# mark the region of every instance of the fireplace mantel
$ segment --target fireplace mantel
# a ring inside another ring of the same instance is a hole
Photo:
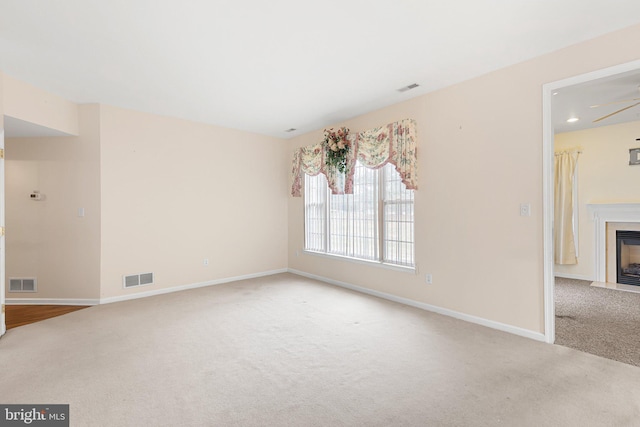
[[[635,222],[640,223],[640,202],[636,203],[601,203],[587,204],[587,208],[590,218],[594,221],[595,235],[595,271],[596,281],[601,282],[606,282],[606,224],[610,222]]]
[[[635,222],[640,221],[640,202],[636,203],[599,203],[587,204],[587,209],[592,219],[594,219],[599,216],[602,217],[612,217],[619,218],[617,217],[631,218],[632,221],[613,219],[607,221],[624,222]]]

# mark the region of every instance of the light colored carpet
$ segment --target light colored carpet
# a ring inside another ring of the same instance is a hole
[[[90,308],[34,324],[12,329],[0,340],[0,402],[5,403],[70,403],[71,426],[538,426],[614,426],[637,425],[640,418],[640,368],[605,359],[560,346],[546,344],[335,287],[289,274],[274,276]]]
[[[635,365],[640,367],[640,334],[638,329],[640,325],[640,294],[590,286],[591,282],[579,280],[557,278],[555,284],[556,330],[556,344],[569,347],[611,359]]]

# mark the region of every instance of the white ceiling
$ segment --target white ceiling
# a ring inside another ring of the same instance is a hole
[[[595,123],[593,121],[640,102],[640,70],[633,71],[591,81],[559,89],[552,97],[552,112],[555,133],[565,132],[640,120],[640,104]],[[568,123],[568,118],[578,118],[578,122]]]
[[[368,0],[334,0],[312,1],[290,0],[56,0],[1,0],[0,5],[0,71],[78,103],[103,103],[285,138],[304,133],[576,43],[640,22],[640,0]],[[415,82],[421,86],[403,94],[396,90]],[[292,127],[296,132],[283,132]]]

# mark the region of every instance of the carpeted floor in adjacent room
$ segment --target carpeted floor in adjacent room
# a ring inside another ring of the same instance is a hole
[[[640,368],[555,345],[551,345],[343,289],[288,273],[118,303],[99,305],[8,331],[0,341],[0,403],[69,403],[71,426],[198,426],[395,426],[636,426],[640,417]]]
[[[611,289],[589,286],[593,282],[571,279],[556,278],[555,286],[556,344],[565,346],[632,365],[640,366],[640,294]]]

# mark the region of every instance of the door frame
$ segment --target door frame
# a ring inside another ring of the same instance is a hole
[[[552,93],[565,87],[583,83],[631,71],[640,70],[640,60],[637,60],[545,84],[542,89],[543,109],[543,253],[544,307],[544,319],[545,341],[549,343],[555,343],[555,306],[554,291],[555,287],[554,264],[553,228],[554,212],[554,130],[552,118]]]
[[[6,330],[5,313],[6,302],[5,301],[5,278],[6,274],[5,261],[5,233],[0,233],[0,308],[0,337],[5,334]],[[0,226],[5,227],[5,159],[6,155],[0,158]],[[4,136],[4,129],[0,127],[0,149],[4,151],[5,147]]]

